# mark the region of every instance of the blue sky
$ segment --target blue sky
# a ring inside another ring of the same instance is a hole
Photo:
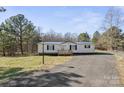
[[[68,6],[55,7],[51,6],[51,7],[44,6],[40,7],[36,6],[37,7],[31,6],[23,7],[19,6],[21,7],[13,6],[15,7],[9,6],[11,7],[4,7],[8,10],[4,13],[0,13],[0,22],[4,21],[7,18],[11,16],[13,16],[19,14],[24,14],[26,18],[27,18],[33,22],[36,26],[40,26],[43,30],[43,32],[47,32],[51,29],[52,29],[56,32],[61,33],[65,34],[63,33],[69,32],[78,34],[82,32],[87,32],[91,35],[90,36],[97,30],[101,32],[103,32],[100,28],[102,25],[104,18],[105,15],[107,11],[110,7],[87,7],[89,6],[85,7],[67,7]]]

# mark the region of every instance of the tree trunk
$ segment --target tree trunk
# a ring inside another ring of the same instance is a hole
[[[25,54],[23,52],[23,46],[22,33],[22,27],[21,29],[22,25],[20,28],[20,45],[21,55]]]
[[[29,48],[28,45],[29,47],[29,42],[27,40],[27,53],[29,52]]]
[[[23,46],[21,42],[20,44],[20,48],[22,56],[23,54]]]
[[[32,44],[31,47],[32,45],[31,49],[31,53],[34,53],[34,46]]]
[[[23,52],[23,47],[22,36],[20,38],[20,45],[21,55],[25,54]]]
[[[21,55],[25,54],[23,52],[23,44],[22,35],[23,37],[22,33],[23,31],[22,30],[22,26],[20,22],[20,45]]]
[[[12,45],[11,48],[11,56],[15,56],[15,49],[16,49],[14,45]]]
[[[6,56],[5,52],[5,48],[3,46],[3,56]]]

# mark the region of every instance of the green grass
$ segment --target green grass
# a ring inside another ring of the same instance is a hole
[[[16,68],[22,68],[26,70],[29,69],[30,70],[31,69],[35,69],[42,68],[43,67],[42,56],[30,56],[28,57],[0,57],[0,67]],[[69,60],[71,57],[69,56],[45,56],[45,64],[48,65],[55,66],[53,65],[64,63],[64,62]]]
[[[0,82],[14,77],[24,73],[25,72],[38,70],[45,69],[49,69],[55,66],[55,65],[62,64],[65,62],[69,61],[71,58],[71,56],[45,56],[45,63],[43,66],[42,61],[42,56],[29,56],[27,57],[0,57]]]

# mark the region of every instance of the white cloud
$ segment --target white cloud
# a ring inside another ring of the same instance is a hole
[[[104,17],[105,16],[97,12],[87,12],[85,13],[84,13],[81,15],[74,18],[72,18],[71,22],[74,26],[75,24],[75,29],[79,30],[83,32],[87,32],[91,34],[93,34],[94,30],[93,32],[94,28],[95,30],[99,30],[100,26],[101,27]]]

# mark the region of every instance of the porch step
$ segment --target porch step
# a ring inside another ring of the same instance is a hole
[[[70,50],[59,50],[58,53],[58,55],[72,55],[74,53]]]

